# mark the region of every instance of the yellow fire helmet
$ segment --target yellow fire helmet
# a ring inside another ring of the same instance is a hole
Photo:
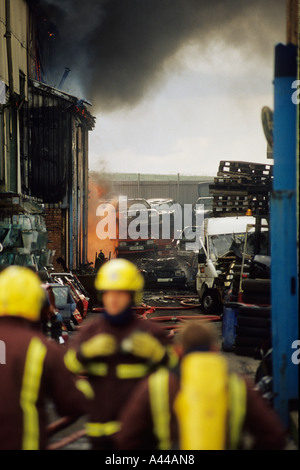
[[[141,303],[142,299],[144,283],[144,279],[142,275],[134,264],[126,259],[116,258],[105,263],[99,270],[96,277],[95,284],[96,289],[101,292],[112,290],[129,291],[134,293],[134,303],[137,304]]]
[[[45,294],[41,286],[41,283],[38,276],[28,268],[19,266],[11,266],[4,269],[0,274],[0,316],[12,316],[21,317],[33,321],[39,321],[42,304],[45,299]]]

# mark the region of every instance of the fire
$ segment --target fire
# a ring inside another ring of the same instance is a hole
[[[116,258],[116,250],[117,240],[115,239],[109,238],[109,233],[107,239],[103,240],[99,239],[96,232],[97,225],[100,220],[100,216],[96,216],[97,207],[104,202],[108,189],[107,184],[89,180],[89,199],[88,222],[88,256],[89,262],[94,262],[96,253],[99,253],[100,249],[102,249],[107,259],[108,258]],[[115,212],[113,211],[110,215],[108,212],[108,217],[115,217]],[[110,201],[110,204],[113,204],[113,201]]]

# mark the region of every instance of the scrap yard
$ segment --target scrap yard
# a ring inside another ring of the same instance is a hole
[[[108,454],[104,464],[123,463],[121,451],[150,451],[152,458],[166,450],[196,465],[196,450],[298,450],[300,333],[299,328],[299,1],[293,0],[211,2],[142,0],[0,0],[0,450],[102,450]]]

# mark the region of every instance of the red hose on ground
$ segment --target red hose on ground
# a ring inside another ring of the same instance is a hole
[[[179,296],[175,295],[173,296],[164,296],[164,299],[173,299],[177,300],[182,299],[189,299],[198,298],[199,300],[199,296],[197,295],[191,295]]]
[[[71,425],[75,421],[74,418],[67,417],[63,417],[51,423],[47,426],[47,436],[49,437],[67,427]]]
[[[47,446],[47,450],[56,450],[60,449],[73,442],[74,442],[87,434],[85,429],[82,429],[64,438],[57,442],[50,444]]]
[[[154,311],[156,307],[147,306],[145,305],[146,306],[132,307],[132,310],[136,311],[136,313],[143,313],[144,311],[149,309],[149,310],[153,309],[153,311]],[[106,310],[102,307],[94,307],[92,310],[93,313],[100,313],[105,311]]]
[[[145,304],[138,307],[133,307],[137,314],[141,315],[142,319],[147,320],[158,322],[169,321],[199,320],[210,321],[221,321],[221,316],[217,315],[185,315],[162,316],[148,317],[149,314],[153,314],[157,310],[163,311],[186,310],[190,310],[198,307],[198,305],[192,304],[188,305],[174,306],[150,306]],[[104,308],[103,307],[93,308],[93,312],[103,312]],[[166,326],[162,328],[170,328]],[[186,298],[192,298],[187,296],[186,296]]]
[[[150,307],[153,308],[156,310],[181,310],[192,309],[197,308],[197,305],[188,305],[190,306],[184,305],[186,306],[160,306]]]
[[[221,319],[221,317],[216,315],[199,315],[191,316],[185,315],[187,316],[166,316],[148,317],[144,315],[142,316],[151,321],[158,321],[156,322],[165,321],[190,320],[192,319],[208,321],[217,321]]]
[[[180,320],[195,319],[209,321],[217,321],[221,320],[221,316],[217,315],[190,315],[182,316],[178,315],[174,316],[164,316],[148,317],[149,314],[153,314],[157,310],[169,311],[180,310],[187,310],[195,308],[195,305],[175,306],[172,307],[168,306],[148,306],[146,305],[141,307],[134,307],[134,310],[136,310],[136,313],[141,314],[143,319],[147,319],[153,321],[175,321]],[[92,310],[98,312],[104,311],[104,308],[100,307]]]
[[[133,307],[131,308],[139,314],[143,313],[147,310],[153,310],[153,312],[156,310],[180,310],[197,308],[198,305],[185,305],[183,306],[171,306],[173,307],[167,306],[153,306],[137,307]],[[97,313],[105,312],[103,311],[106,310],[102,307],[96,307],[92,309],[92,312]]]

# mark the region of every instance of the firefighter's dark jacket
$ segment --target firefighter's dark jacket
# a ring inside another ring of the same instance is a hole
[[[178,439],[179,433],[176,415],[173,407],[175,398],[180,388],[180,377],[177,370],[175,373],[166,369],[161,369],[143,380],[136,389],[120,417],[121,427],[120,431],[114,435],[115,448],[119,450],[158,450],[178,449]],[[252,437],[252,450],[283,450],[287,443],[285,431],[278,417],[274,411],[264,399],[258,391],[254,390],[254,385],[250,379],[243,377],[246,387],[246,412],[242,426],[243,432],[247,432]]]
[[[46,406],[51,402],[55,405],[57,413],[62,416],[68,416],[75,419],[86,414],[89,407],[89,402],[83,393],[77,387],[78,382],[65,366],[64,361],[64,346],[60,346],[35,330],[28,321],[16,317],[0,317],[0,339],[5,345],[5,363],[0,364],[0,450],[36,450],[45,449],[47,445],[47,435],[46,428],[48,421],[47,410]]]
[[[74,373],[85,374],[89,377],[89,381],[94,391],[94,399],[92,403],[88,426],[90,436],[99,437],[112,434],[116,431],[119,415],[137,384],[153,371],[153,365],[146,359],[127,353],[122,352],[121,343],[132,334],[137,331],[149,333],[167,348],[169,341],[166,331],[151,321],[141,319],[137,314],[132,314],[126,321],[116,324],[110,322],[107,316],[101,316],[97,319],[83,326],[71,345],[65,359],[67,365]],[[118,350],[110,356],[97,357],[83,361],[80,352],[80,346],[91,338],[102,333],[113,335],[118,345]]]

